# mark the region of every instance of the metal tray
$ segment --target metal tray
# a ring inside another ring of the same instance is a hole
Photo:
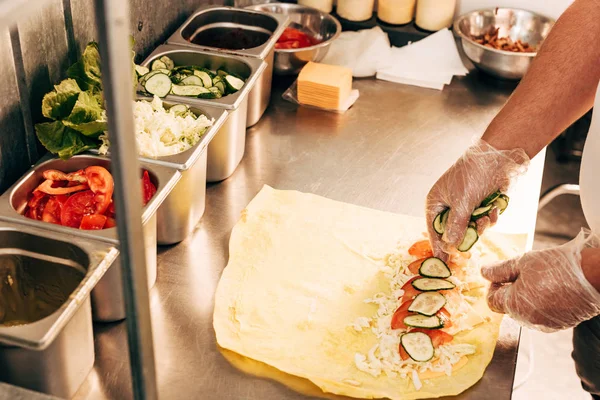
[[[62,160],[46,156],[17,182],[0,197],[0,220],[12,221],[26,225],[70,235],[75,234],[79,237],[106,242],[115,245],[119,243],[116,228],[111,228],[95,231],[86,231],[30,219],[23,215],[29,195],[43,180],[42,173],[48,169],[56,169],[67,172],[79,170],[91,165],[100,165],[110,170],[110,158],[91,155],[77,155],[68,160]],[[148,170],[152,181],[157,187],[157,193],[143,209],[142,216],[146,254],[146,264],[149,288],[153,286],[156,280],[157,263],[156,236],[156,212],[181,177],[179,171],[161,166],[147,163],[141,163],[141,169]],[[109,322],[125,318],[124,301],[122,295],[122,285],[120,264],[118,260],[92,292],[92,302],[94,321]]]
[[[258,11],[227,7],[213,7],[209,6],[201,8],[188,18],[180,28],[167,40],[168,44],[187,46],[198,49],[234,55],[258,58],[266,62],[267,66],[249,95],[249,100],[246,127],[254,126],[261,118],[269,104],[271,95],[274,58],[275,45],[287,26],[289,21],[288,16],[281,14],[271,14]],[[255,47],[240,49],[232,49],[191,42],[197,37],[210,30],[219,30],[225,31],[238,28],[250,33],[269,35],[263,43]]]
[[[5,274],[10,265],[21,263],[22,271],[36,263],[36,267],[47,268],[73,268],[82,272],[82,278],[65,302],[44,318],[24,325],[8,327],[0,326],[0,380],[12,384],[63,398],[71,398],[94,366],[94,350],[90,301],[90,292],[105,274],[118,255],[117,249],[111,244],[85,239],[73,234],[61,234],[15,223],[4,221],[0,223],[0,268],[0,275]],[[7,284],[3,275],[1,284]],[[12,284],[19,284],[17,278]]]
[[[227,120],[209,145],[207,155],[207,182],[216,182],[228,178],[236,169],[244,153],[248,103],[248,95],[259,77],[266,67],[266,63],[258,59],[213,53],[200,51],[187,47],[172,45],[164,45],[158,47],[141,65],[148,66],[155,59],[165,55],[171,58],[176,65],[198,65],[214,70],[222,67],[245,78],[247,82],[241,90],[233,94],[217,99],[202,99],[191,97],[168,95],[164,100],[170,103],[180,103],[199,108],[210,106],[228,110],[230,115]]]

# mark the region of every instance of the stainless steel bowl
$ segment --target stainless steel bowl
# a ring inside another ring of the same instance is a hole
[[[504,8],[497,8],[472,11],[458,18],[454,24],[454,31],[460,36],[464,52],[476,67],[493,76],[506,79],[517,80],[523,77],[537,53],[521,53],[499,50],[476,43],[472,38],[488,33],[493,29],[498,28],[500,37],[510,37],[513,41],[520,40],[529,44],[537,49],[547,36],[554,24],[554,20],[527,10]]]
[[[271,3],[251,6],[246,8],[276,14],[283,14],[289,16],[291,27],[298,26],[305,31],[321,41],[319,44],[301,49],[275,49],[274,68],[275,73],[281,75],[289,75],[298,74],[304,65],[310,61],[318,62],[322,60],[329,50],[330,45],[340,34],[342,29],[339,21],[330,15],[310,7],[286,3]]]

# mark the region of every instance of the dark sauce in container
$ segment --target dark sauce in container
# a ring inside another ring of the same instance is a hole
[[[0,260],[0,326],[13,326],[36,322],[52,314],[64,304],[83,279],[84,273],[75,267],[37,259],[23,255],[1,255]]]
[[[202,46],[233,50],[239,50],[255,48],[267,42],[272,34],[262,31],[228,27],[214,27],[198,31],[190,40],[193,43]]]

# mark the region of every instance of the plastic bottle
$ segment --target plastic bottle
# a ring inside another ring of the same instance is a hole
[[[379,19],[384,22],[389,24],[400,25],[411,22],[414,16],[416,0],[379,0],[379,2],[377,14]]]
[[[429,31],[437,31],[451,26],[453,20],[456,3],[456,0],[418,0],[416,10],[415,24],[420,28]]]
[[[333,0],[298,0],[298,4],[315,8],[326,13],[330,13],[332,11],[333,5]]]
[[[373,13],[374,4],[374,0],[337,0],[337,13],[340,17],[350,21],[363,21],[368,20],[372,17]]]

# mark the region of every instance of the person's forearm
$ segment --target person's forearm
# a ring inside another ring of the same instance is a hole
[[[538,152],[591,108],[600,77],[600,0],[576,0],[559,19],[545,41],[528,72],[504,107],[488,127],[482,139],[500,150],[523,148],[530,158],[535,156]]]
[[[592,248],[587,248],[582,251],[581,256],[581,264],[583,272],[587,280],[600,292],[600,249]]]

